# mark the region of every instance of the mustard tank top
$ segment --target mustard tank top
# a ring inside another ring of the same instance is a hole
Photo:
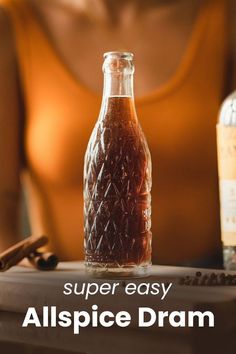
[[[219,106],[223,98],[227,59],[227,0],[206,0],[202,6],[194,25],[190,39],[180,64],[172,78],[166,83],[146,96],[136,100],[137,113],[151,150],[153,171],[152,208],[153,262],[172,264],[207,257],[219,250],[221,246],[220,238],[216,140],[215,128]],[[27,165],[22,177],[26,192],[32,232],[36,234],[46,233],[50,238],[50,248],[64,260],[83,259],[83,211],[82,180],[84,155],[89,138],[98,116],[102,97],[90,91],[74,78],[57,54],[39,23],[24,0],[4,0],[3,4],[11,19],[15,36],[19,68],[26,110],[24,138],[24,148]]]

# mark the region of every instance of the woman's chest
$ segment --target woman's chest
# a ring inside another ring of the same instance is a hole
[[[26,158],[31,171],[41,179],[56,185],[76,185],[82,183],[83,167],[84,156],[89,139],[97,119],[100,107],[100,98],[84,94],[84,96],[78,95],[65,95],[63,99],[57,99],[57,103],[44,97],[44,104],[35,106],[26,122],[25,145]],[[181,173],[184,167],[196,173],[208,170],[210,164],[215,162],[215,118],[212,112],[203,109],[199,110],[198,105],[190,107],[183,103],[180,109],[178,101],[172,100],[169,105],[164,101],[156,101],[144,102],[137,100],[137,111],[140,123],[146,136],[151,153],[154,171],[163,168],[162,174]]]
[[[96,11],[92,9],[84,14],[78,9],[69,10],[72,2],[68,2],[68,6],[64,9],[61,5],[40,4],[31,0],[39,27],[51,48],[59,58],[61,62],[76,79],[93,92],[102,92],[102,74],[101,70],[103,57],[103,53],[108,51],[119,50],[132,51],[135,55],[136,77],[136,95],[142,96],[168,81],[178,68],[191,40],[191,36],[198,13],[199,1],[195,0],[190,2],[186,0],[174,3],[155,6],[148,10],[144,5],[144,10],[135,15],[135,5],[132,13],[130,7],[120,6],[121,8],[125,7],[119,17],[119,21],[112,20],[112,10],[109,18],[96,19],[92,17]]]

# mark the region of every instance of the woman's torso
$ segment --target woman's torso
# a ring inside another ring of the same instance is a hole
[[[149,63],[143,71],[150,79],[145,82],[141,77],[141,73],[137,75],[139,97],[136,101],[137,112],[151,151],[153,167],[153,188],[152,192],[153,208],[153,260],[164,263],[173,263],[206,257],[217,251],[220,246],[215,127],[219,105],[223,97],[225,80],[227,55],[227,18],[226,0],[207,0],[194,17],[192,9],[189,14],[193,23],[185,24],[185,29],[176,21],[176,32],[184,31],[182,42],[177,40],[173,53],[178,53],[173,60],[169,60],[163,75],[157,75],[161,71],[152,60],[152,53],[139,52],[138,46],[164,46],[163,50],[170,51],[170,43],[156,41],[154,33],[149,43],[136,41],[137,48],[124,48],[135,51],[137,57],[144,56],[139,65],[145,68],[145,59]],[[83,159],[88,140],[99,113],[101,95],[94,92],[99,88],[97,84],[91,87],[85,77],[99,81],[98,66],[89,61],[85,54],[84,40],[78,38],[78,47],[82,49],[74,51],[79,63],[88,62],[86,70],[76,71],[68,65],[59,46],[53,45],[56,31],[47,37],[47,26],[40,22],[40,13],[26,1],[9,0],[12,18],[15,30],[20,69],[25,100],[26,113],[24,143],[27,166],[24,176],[24,181],[28,195],[32,230],[36,233],[44,232],[51,236],[51,247],[64,259],[75,259],[83,257],[83,215],[82,182]],[[114,41],[114,48],[100,47],[100,51],[116,49],[122,43]],[[65,24],[66,33],[66,19],[61,14],[61,23]],[[86,31],[77,35],[86,38]],[[164,67],[163,57],[158,63]],[[94,50],[89,49],[90,57]],[[191,36],[187,35],[191,27]],[[139,59],[136,62],[138,68]],[[157,77],[156,83],[153,77]]]

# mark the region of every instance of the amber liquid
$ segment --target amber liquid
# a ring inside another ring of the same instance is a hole
[[[88,265],[95,264],[102,267],[124,267],[138,265],[148,265],[151,261],[151,197],[150,193],[151,187],[151,160],[149,150],[143,133],[136,117],[133,101],[130,97],[114,96],[107,99],[104,116],[99,118],[90,139],[85,157],[84,176],[84,221],[85,243],[85,259]]]

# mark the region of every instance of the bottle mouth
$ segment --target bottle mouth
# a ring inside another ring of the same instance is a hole
[[[133,59],[133,53],[129,52],[115,51],[110,51],[112,52],[108,52],[104,53],[104,57],[103,70],[104,73],[112,73],[118,75],[120,75],[133,74],[134,70]]]
[[[108,56],[109,57],[120,59],[125,59],[132,60],[134,56],[134,54],[130,52],[118,51],[108,51],[110,52],[105,52],[103,56],[105,60]]]

